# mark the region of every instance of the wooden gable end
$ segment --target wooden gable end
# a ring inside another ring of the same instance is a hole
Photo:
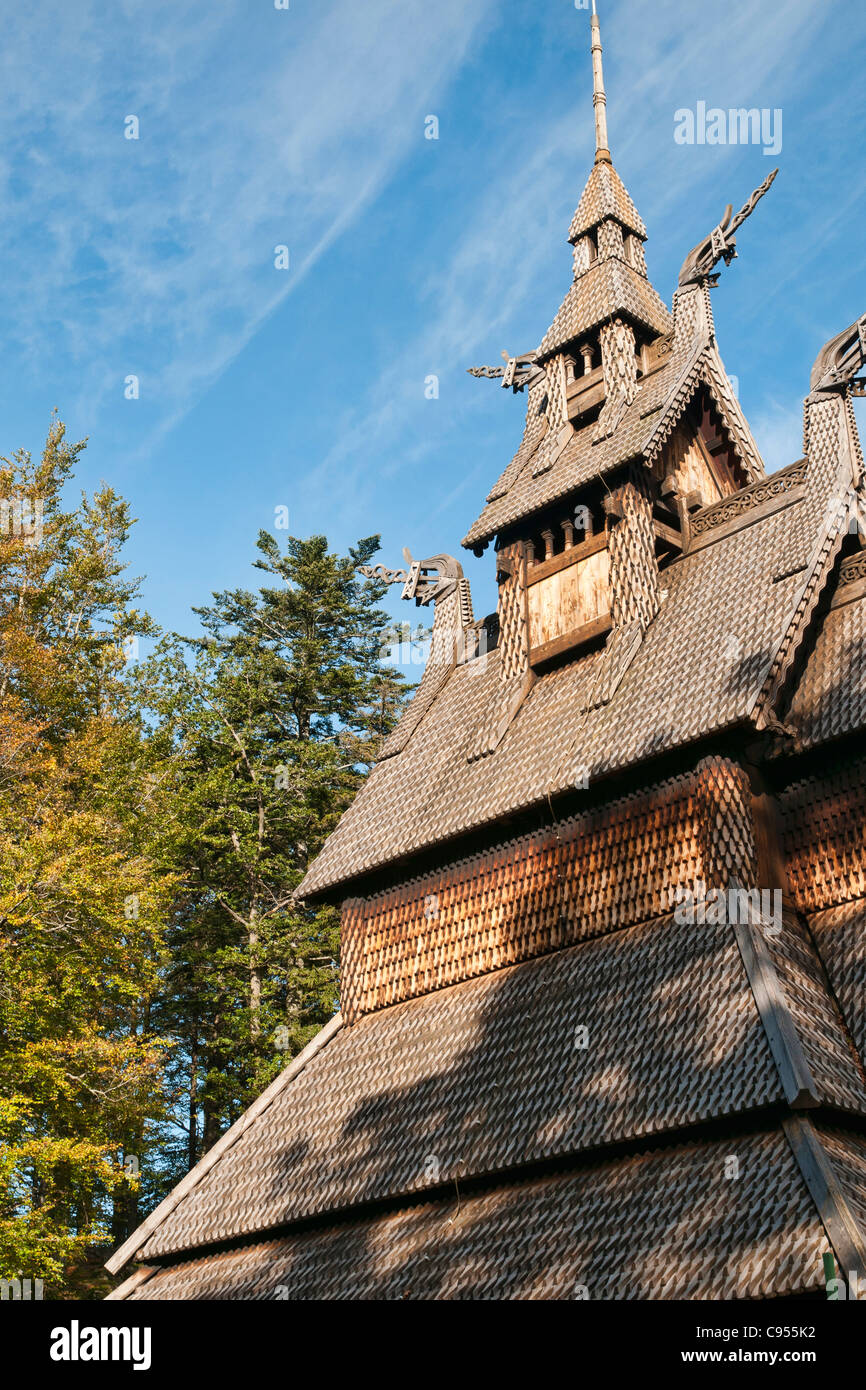
[[[528,569],[526,581],[530,663],[536,664],[555,656],[573,646],[607,631],[610,626],[610,556],[607,533],[603,533]]]

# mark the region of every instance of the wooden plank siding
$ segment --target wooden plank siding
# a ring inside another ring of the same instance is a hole
[[[530,661],[542,659],[541,652],[552,654],[550,646],[572,634],[578,639],[581,632],[607,616],[610,610],[610,557],[606,536],[601,536],[554,559],[565,562],[572,553],[578,558],[562,567],[557,566],[537,579],[530,573],[527,578],[527,609],[529,628]]]

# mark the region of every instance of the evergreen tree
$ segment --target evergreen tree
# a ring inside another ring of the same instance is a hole
[[[401,678],[381,662],[382,632],[388,616],[377,607],[385,586],[357,574],[378,548],[378,537],[365,539],[343,557],[329,551],[324,537],[290,538],[283,554],[272,535],[260,534],[258,566],[270,579],[257,591],[216,592],[210,605],[197,610],[204,634],[196,640],[165,639],[142,677],[157,718],[156,742],[175,790],[178,867],[184,881],[169,937],[172,962],[159,1025],[179,1041],[172,1065],[177,1120],[184,1140],[173,1149],[176,1165],[189,1166],[327,1020],[337,1007],[339,924],[336,908],[306,908],[293,902],[292,891],[355,792],[384,735],[393,727],[405,696]]]

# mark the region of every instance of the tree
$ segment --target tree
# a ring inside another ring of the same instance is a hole
[[[289,538],[284,554],[272,536],[262,532],[256,566],[271,579],[255,593],[242,590],[214,594],[212,605],[197,610],[204,633],[199,639],[165,638],[142,675],[158,726],[154,738],[175,791],[178,871],[183,881],[170,934],[172,965],[159,1015],[160,1027],[181,1041],[171,1069],[177,1096],[183,1095],[185,1151],[174,1156],[189,1166],[337,1008],[339,925],[335,908],[301,908],[291,897],[308,864],[344,810],[401,709],[405,687],[381,660],[384,584],[361,578],[357,571],[378,549],[378,537],[367,538],[342,557],[329,551],[325,537]]]
[[[336,910],[296,905],[291,893],[361,781],[402,707],[405,687],[380,659],[383,585],[357,574],[378,547],[371,537],[342,557],[329,552],[324,537],[289,541],[285,553],[264,533],[259,540],[262,588],[214,594],[197,639],[163,638],[148,661],[129,660],[156,627],[138,607],[139,580],[127,576],[122,553],[132,522],[127,504],[106,485],[71,508],[63,503],[83,444],[69,445],[57,421],[37,462],[23,451],[0,463],[0,1092],[0,1277],[42,1278],[53,1293],[100,1291],[84,1259],[93,1244],[120,1243],[137,1222],[139,1203],[151,1204],[333,1013],[337,997],[339,940]]]
[[[39,461],[22,451],[0,462],[0,889],[0,1264],[4,1277],[40,1277],[58,1285],[69,1262],[134,1216],[135,1177],[162,1101],[161,1066],[164,1046],[150,1026],[149,1013],[160,981],[161,930],[173,886],[154,834],[162,814],[149,779],[146,740],[126,676],[128,644],[154,630],[149,618],[134,608],[139,581],[125,577],[122,551],[132,522],[127,505],[106,486],[68,511],[62,497],[84,443],[68,445],[62,424],[54,421]]]

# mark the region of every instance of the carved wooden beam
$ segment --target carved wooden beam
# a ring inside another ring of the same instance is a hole
[[[690,251],[680,270],[678,282],[680,288],[709,279],[714,266],[722,259],[727,266],[737,255],[733,234],[751,213],[759,200],[768,191],[778,172],[778,168],[772,171],[763,182],[750,196],[735,217],[731,218],[732,205],[727,205],[722,219],[712,232]]]
[[[854,394],[863,394],[863,383],[853,381],[856,375],[866,363],[866,313],[847,328],[826,342],[815,359],[810,378],[810,390],[812,394],[822,394],[856,387]]]
[[[503,350],[502,355],[506,365],[502,367],[481,366],[467,368],[468,373],[478,378],[501,379],[502,388],[512,387],[513,392],[522,391],[527,384],[531,384],[540,376],[544,374],[542,369],[536,365],[537,350],[512,357],[508,352]]]
[[[408,569],[396,570],[380,564],[373,566],[358,566],[359,572],[369,578],[378,578],[388,584],[403,583],[402,599],[414,599],[418,605],[427,605],[450,593],[463,577],[462,565],[453,557],[444,553],[419,561],[414,561],[409,550],[404,548],[404,557],[408,564]]]

